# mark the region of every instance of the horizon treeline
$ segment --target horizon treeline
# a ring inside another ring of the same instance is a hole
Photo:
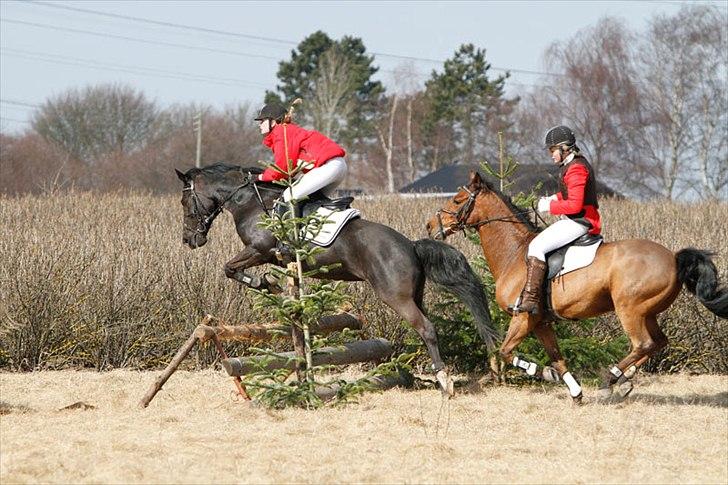
[[[196,149],[195,117],[202,112],[202,165],[219,161],[251,167],[271,160],[252,119],[263,102],[277,101],[286,104],[299,97],[305,102],[296,110],[295,123],[321,131],[345,146],[351,169],[343,188],[375,192],[394,192],[420,177],[452,163],[497,162],[499,155],[498,132],[504,133],[505,153],[521,163],[550,163],[543,145],[543,135],[550,126],[565,124],[572,128],[601,181],[630,197],[684,200],[728,199],[728,55],[728,15],[715,6],[689,4],[674,15],[655,15],[641,32],[630,31],[618,18],[608,17],[560,42],[555,42],[543,53],[544,69],[550,74],[516,96],[506,95],[510,74],[493,76],[485,48],[465,43],[422,83],[412,63],[400,65],[387,86],[375,79],[379,67],[361,39],[347,36],[337,40],[318,30],[301,41],[288,60],[280,61],[276,86],[263,99],[218,109],[202,102],[162,107],[131,84],[103,84],[69,89],[48,99],[33,113],[30,127],[20,134],[0,134],[0,194],[51,193],[67,189],[106,191],[129,189],[166,193],[180,189],[173,168],[184,170],[194,166]]]

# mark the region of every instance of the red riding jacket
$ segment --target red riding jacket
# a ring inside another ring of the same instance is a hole
[[[596,191],[596,183],[592,167],[584,157],[577,155],[573,160],[562,167],[560,181],[561,191],[556,193],[557,199],[550,202],[550,213],[554,215],[564,215],[573,220],[588,227],[588,234],[599,235],[601,231],[601,221],[598,206]]]
[[[313,168],[321,166],[331,159],[345,156],[345,151],[336,143],[318,131],[312,130],[306,130],[294,124],[276,124],[273,128],[263,139],[263,144],[269,147],[273,152],[275,165],[283,171],[288,171],[284,138],[284,129],[288,147],[287,156],[292,161],[295,167],[299,160],[313,164]],[[268,167],[260,177],[260,181],[270,181],[282,179],[286,176]]]

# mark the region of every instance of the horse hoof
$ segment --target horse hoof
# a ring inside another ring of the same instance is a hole
[[[436,377],[437,381],[440,386],[443,396],[449,398],[454,395],[454,381],[445,370],[441,370],[437,372]]]
[[[633,389],[633,385],[631,381],[628,380],[623,383],[617,386],[617,392],[619,396],[623,399],[627,397],[631,393]]]
[[[578,406],[584,405],[583,404],[583,395],[581,392],[578,396],[572,397],[572,401],[573,405]]]
[[[543,380],[553,383],[560,383],[561,379],[557,371],[552,367],[548,366],[543,368],[542,375]]]
[[[611,386],[607,386],[609,387],[605,387],[598,389],[597,394],[597,398],[601,400],[606,400],[610,398],[612,394],[613,391]]]

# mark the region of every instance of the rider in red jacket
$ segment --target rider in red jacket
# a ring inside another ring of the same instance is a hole
[[[601,220],[599,215],[594,172],[590,164],[580,153],[575,136],[571,129],[565,126],[556,126],[548,131],[546,138],[546,146],[554,163],[561,166],[560,183],[560,191],[552,196],[539,198],[537,211],[559,216],[559,220],[542,231],[530,242],[527,255],[527,273],[525,285],[518,301],[512,306],[514,313],[524,312],[535,314],[540,311],[543,285],[546,269],[546,254],[565,245],[586,234],[598,235],[601,231]]]
[[[345,151],[336,143],[318,131],[304,129],[285,120],[287,112],[281,105],[269,104],[263,107],[257,117],[261,134],[265,135],[262,143],[272,150],[276,167],[286,173],[300,166],[304,174],[283,192],[285,202],[301,199],[321,189],[328,197],[344,179],[347,172],[347,166],[344,159]],[[268,182],[285,178],[286,174],[269,167],[257,179]]]

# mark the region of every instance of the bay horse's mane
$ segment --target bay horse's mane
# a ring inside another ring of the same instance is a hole
[[[481,177],[486,188],[498,196],[504,203],[509,210],[519,221],[523,223],[530,232],[537,233],[541,231],[527,216],[525,210],[513,204],[511,197],[504,194],[489,181],[485,178]]]

